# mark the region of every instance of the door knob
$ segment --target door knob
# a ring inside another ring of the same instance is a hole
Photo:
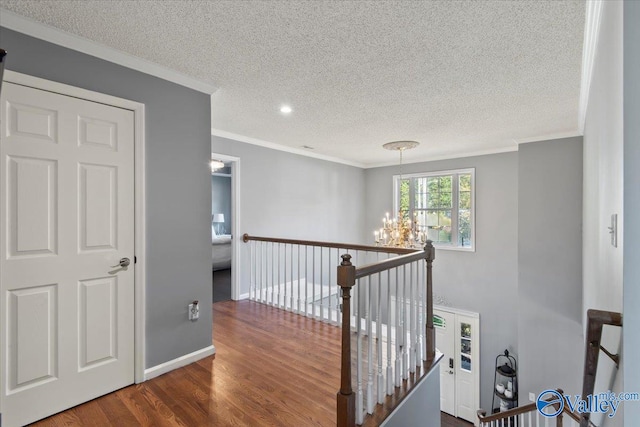
[[[448,373],[450,374],[454,374],[454,371],[453,370],[449,370]]]
[[[130,259],[125,257],[121,259],[120,260],[118,266],[123,268],[126,267],[128,267],[130,264]],[[113,266],[116,267],[118,267],[117,266]]]

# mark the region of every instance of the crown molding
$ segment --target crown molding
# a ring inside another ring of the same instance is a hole
[[[452,154],[430,155],[410,160],[403,160],[403,165],[428,162],[446,160],[479,156],[504,153],[517,151],[518,149],[517,145],[509,146],[484,150],[472,151],[456,154]],[[365,164],[364,169],[393,166],[398,166],[398,161],[388,162]]]
[[[582,133],[576,131],[574,132],[568,132],[556,133],[541,135],[535,137],[520,139],[513,139],[514,143],[519,144],[531,143],[545,141],[567,138],[583,136]]]
[[[155,63],[98,43],[22,16],[8,10],[0,8],[0,26],[67,48],[154,76],[209,95],[215,92],[218,88],[212,85]]]
[[[579,132],[582,134],[584,130],[588,101],[596,51],[600,27],[603,1],[601,0],[588,0],[586,3],[586,9],[582,64],[578,122],[579,126]]]
[[[304,150],[275,143],[263,140],[225,131],[220,129],[212,128],[211,131],[211,135],[259,146],[275,150],[286,152],[303,156],[356,167],[361,168],[365,168],[366,164],[351,161],[335,157],[319,154]]]

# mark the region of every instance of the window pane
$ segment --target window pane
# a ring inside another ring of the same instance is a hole
[[[432,210],[428,210],[427,213],[426,224],[428,227],[439,226],[438,211]]]
[[[439,191],[442,192],[449,192],[449,194],[452,190],[452,176],[448,175],[450,176],[444,176],[440,177],[439,187]]]
[[[426,207],[434,209],[436,209],[440,207],[440,200],[439,193],[430,193],[428,198],[427,205]]]
[[[470,209],[471,207],[471,193],[469,192],[460,192],[459,195],[459,208],[462,209]]]
[[[461,369],[468,371],[471,371],[471,359],[468,357],[464,355],[461,355]]]
[[[439,189],[439,177],[430,177],[428,178],[427,179],[427,188],[429,193],[437,193]]]
[[[459,190],[462,191],[470,191],[471,189],[471,175],[469,174],[463,174],[459,175]]]
[[[471,247],[472,243],[471,238],[471,210],[464,210],[460,209],[458,214],[459,230],[458,240],[458,245],[464,247]]]
[[[461,328],[461,337],[467,338],[471,338],[471,325],[467,323],[462,323],[460,324]]]
[[[452,206],[452,195],[451,191],[446,193],[440,193],[439,202],[439,207],[442,208],[449,208],[449,210]]]

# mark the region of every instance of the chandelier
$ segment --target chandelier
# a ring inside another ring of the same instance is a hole
[[[413,218],[409,218],[399,210],[397,217],[391,218],[388,211],[382,221],[383,225],[380,229],[374,231],[375,245],[379,246],[398,247],[407,248],[422,247],[426,241],[426,233],[419,231],[421,230],[416,213],[414,212]],[[415,141],[393,141],[383,145],[384,149],[399,151],[400,159],[400,178],[399,182],[402,183],[402,155],[404,150],[415,148],[419,143]]]

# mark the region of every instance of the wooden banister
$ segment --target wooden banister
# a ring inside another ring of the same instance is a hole
[[[355,278],[358,279],[378,273],[398,267],[422,259],[426,259],[427,253],[424,251],[414,251],[410,253],[396,257],[383,260],[357,268]]]
[[[604,325],[608,325],[622,327],[622,313],[589,309],[587,312],[587,324],[585,358],[583,380],[582,399],[586,399],[587,395],[592,395],[594,391],[600,349],[618,365],[619,361],[619,356],[613,354],[601,346],[602,332]],[[580,415],[580,427],[589,427],[590,413],[585,413]]]
[[[342,292],[342,335],[341,368],[341,387],[337,395],[337,427],[350,427],[355,426],[355,396],[352,389],[351,366],[351,338],[350,334],[351,330],[350,325],[351,321],[350,310],[350,292],[352,287],[355,286],[355,273],[356,269],[351,262],[351,255],[345,254],[341,256],[342,260],[341,265],[337,267],[337,280]]]
[[[430,364],[434,361],[435,357],[436,340],[435,339],[435,330],[433,322],[433,285],[432,272],[433,262],[435,259],[435,249],[431,240],[428,240],[424,249],[426,256],[426,267],[427,271],[426,286],[427,305],[426,322],[426,341],[427,363]]]
[[[243,236],[243,242],[256,241],[279,243],[306,246],[311,246],[352,250],[355,251],[364,251],[386,253],[398,254],[400,255],[420,252],[420,249],[399,248],[384,246],[371,246],[355,244],[349,244],[333,242],[329,242],[305,240],[288,239],[252,236],[246,233]]]

